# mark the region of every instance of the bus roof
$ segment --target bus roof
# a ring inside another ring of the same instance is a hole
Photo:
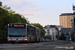
[[[8,23],[11,24],[27,24],[25,23]]]

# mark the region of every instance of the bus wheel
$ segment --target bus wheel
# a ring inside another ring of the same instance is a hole
[[[31,42],[31,36],[30,38],[30,44]]]
[[[35,44],[37,41],[35,37],[35,39]]]
[[[39,44],[40,41],[40,37],[38,42]]]
[[[6,43],[9,44],[9,42]]]
[[[40,39],[39,37],[39,41],[40,43]]]
[[[14,44],[14,42],[11,43]]]

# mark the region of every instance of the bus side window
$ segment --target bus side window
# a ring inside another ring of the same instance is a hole
[[[36,35],[36,28],[33,28],[33,35]]]
[[[40,32],[41,31],[37,30],[37,35],[40,36]]]
[[[27,28],[27,36],[30,35],[30,30],[28,25]]]

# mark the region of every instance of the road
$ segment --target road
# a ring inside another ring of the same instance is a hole
[[[0,50],[75,50],[75,43],[73,42],[61,41],[56,41],[54,42],[46,42],[34,43],[29,43],[17,44],[19,43],[11,44],[0,44]]]

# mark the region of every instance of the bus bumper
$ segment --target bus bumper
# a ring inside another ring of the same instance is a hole
[[[28,42],[28,40],[7,40],[7,42]]]

